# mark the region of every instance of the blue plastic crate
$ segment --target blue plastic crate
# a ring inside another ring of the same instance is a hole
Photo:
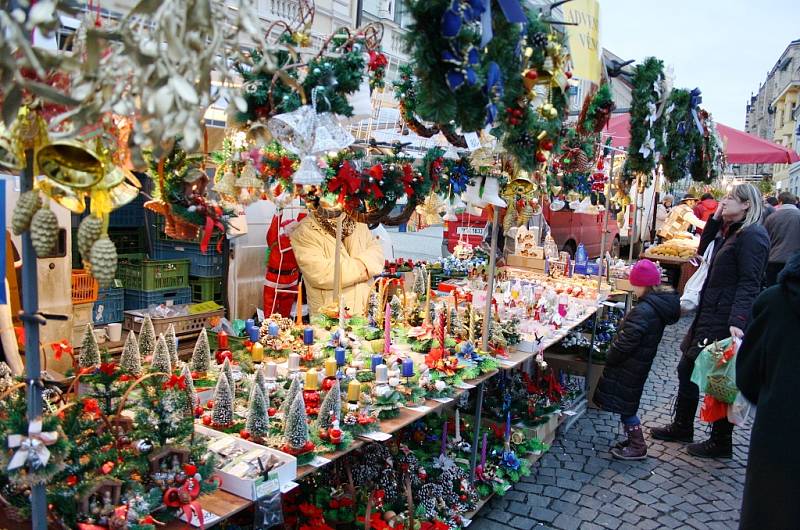
[[[122,322],[124,319],[124,289],[120,288],[99,288],[97,301],[93,304],[92,317],[94,325],[105,325],[111,323]]]
[[[126,205],[111,212],[109,219],[109,227],[140,227],[145,226],[145,213],[144,204],[147,199],[141,192],[134,200]]]
[[[191,288],[186,287],[172,290],[156,291],[142,291],[125,289],[124,296],[124,310],[129,310],[142,309],[163,304],[174,305],[191,304]]]
[[[200,249],[200,245],[195,243],[171,242],[163,242],[155,241],[153,244],[153,258],[159,260],[190,259],[190,275],[205,278],[223,276],[224,270],[224,256],[216,251],[215,247],[210,245],[208,249],[207,253],[203,254]]]

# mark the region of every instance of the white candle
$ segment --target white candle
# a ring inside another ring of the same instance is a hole
[[[376,379],[376,383],[380,384],[384,384],[388,383],[388,368],[385,364],[377,365],[375,373]]]
[[[271,361],[266,363],[266,365],[264,369],[264,373],[265,379],[271,380],[275,380],[277,375],[277,364]]]
[[[295,371],[299,370],[300,364],[300,355],[296,353],[291,353],[288,358],[288,371]]]

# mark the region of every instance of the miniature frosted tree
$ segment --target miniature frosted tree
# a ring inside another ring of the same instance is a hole
[[[153,372],[165,372],[171,374],[172,372],[172,366],[170,360],[168,348],[163,334],[158,338],[152,360],[150,371]]]
[[[378,297],[376,291],[372,290],[370,294],[368,302],[368,324],[373,327],[377,327],[377,324],[379,320],[380,311]]]
[[[228,379],[228,383],[233,395],[235,395],[236,385],[231,366],[230,362],[228,358],[226,358],[221,369],[221,375]]]
[[[224,427],[233,424],[233,394],[226,377],[219,377],[215,389],[213,400],[212,421],[213,425]]]
[[[140,350],[142,357],[147,357],[154,354],[156,347],[156,341],[157,343],[154,327],[152,321],[149,315],[146,315],[143,322],[140,332],[139,339]]]
[[[134,332],[130,331],[126,338],[120,360],[120,368],[125,373],[136,376],[140,375],[142,371],[141,356],[138,341]]]
[[[254,386],[258,386],[265,392],[267,391],[267,387],[264,372],[264,364],[262,363],[261,367],[257,368],[255,372],[253,383]]]
[[[194,372],[203,373],[207,372],[211,366],[211,354],[206,329],[202,328],[195,344],[191,362],[191,367]]]
[[[164,335],[169,353],[171,365],[175,368],[179,366],[179,359],[178,355],[177,342],[174,325],[170,324],[167,329],[166,334]]]
[[[456,307],[452,307],[450,311],[450,315],[448,327],[448,334],[453,337],[456,337],[460,332],[462,328],[461,320]]]
[[[99,348],[94,333],[93,328],[91,324],[87,324],[81,345],[81,352],[78,359],[79,368],[88,368],[96,366],[100,364],[100,359]]]
[[[264,439],[269,433],[269,428],[268,403],[262,387],[256,384],[252,388],[248,405],[248,410],[245,428],[254,439]]]
[[[427,295],[426,274],[426,270],[421,266],[414,269],[414,277],[413,292],[417,295],[417,300],[421,302]]]
[[[289,389],[288,389],[286,394],[285,399],[281,406],[281,411],[288,411],[296,396],[300,392],[301,388],[300,377],[296,377],[292,379]]]
[[[184,380],[186,385],[186,391],[190,401],[189,406],[189,411],[190,415],[194,415],[194,407],[197,402],[196,389],[195,391],[193,380],[188,365],[184,364],[182,369],[181,376]]]
[[[398,321],[403,319],[403,308],[402,303],[400,299],[397,295],[393,295],[390,302],[391,314],[393,319]]]
[[[331,387],[325,396],[321,404],[317,418],[317,428],[326,430],[330,428],[334,417],[339,418],[341,414],[342,407],[341,402],[341,393],[338,379]]]
[[[292,451],[299,452],[306,448],[309,441],[309,436],[305,405],[302,393],[298,392],[295,396],[289,408],[285,422],[284,435],[286,439],[288,448]]]

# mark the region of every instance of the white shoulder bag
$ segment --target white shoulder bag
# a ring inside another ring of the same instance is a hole
[[[681,313],[685,315],[693,312],[698,309],[700,295],[708,273],[709,263],[713,255],[715,242],[713,240],[708,246],[700,260],[700,264],[698,268],[689,279],[684,287],[684,291],[680,299]]]

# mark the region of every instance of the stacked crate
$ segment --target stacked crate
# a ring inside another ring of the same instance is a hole
[[[120,262],[118,269],[118,275],[124,286],[124,307],[126,311],[138,309],[143,309],[156,305],[178,305],[191,303],[191,289],[189,285],[189,279],[190,259],[180,259],[151,260],[140,256],[134,256]]]

